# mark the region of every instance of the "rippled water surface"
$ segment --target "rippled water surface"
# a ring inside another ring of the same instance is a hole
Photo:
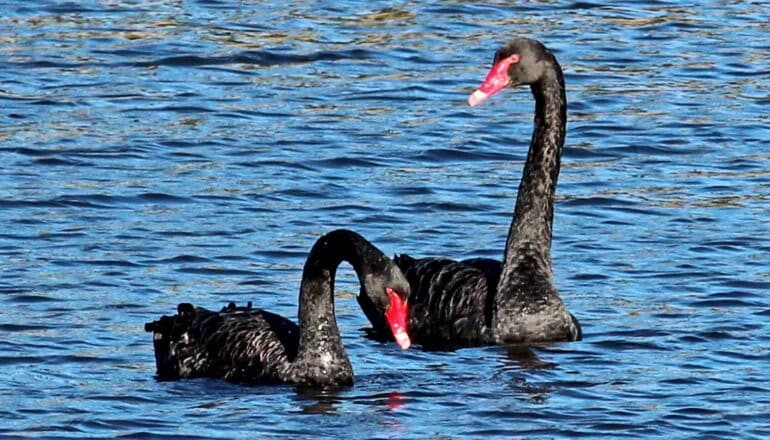
[[[674,438],[770,436],[770,149],[770,6],[765,2],[718,2],[532,3],[511,7],[508,2],[269,2],[104,0],[100,1],[0,1],[0,400],[0,436],[245,438],[315,436],[334,438],[433,438],[621,436]],[[229,301],[248,302],[294,318],[302,263],[316,236],[337,227],[354,228],[390,254],[500,257],[530,136],[533,102],[528,90],[509,91],[473,110],[464,104],[468,93],[480,83],[499,44],[518,34],[542,39],[556,54],[565,71],[570,105],[567,143],[557,194],[553,250],[556,283],[568,306],[584,325],[584,341],[537,347],[487,347],[446,353],[404,352],[363,338],[367,323],[354,298],[358,283],[347,265],[338,276],[337,316],[358,380],[353,388],[323,392],[298,390],[289,386],[242,387],[211,380],[155,382],[151,337],[142,326],[185,300],[216,309]]]

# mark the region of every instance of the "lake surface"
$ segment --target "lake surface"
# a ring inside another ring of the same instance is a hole
[[[616,2],[536,3],[511,7],[508,2],[268,2],[106,1],[0,1],[0,423],[0,437],[357,438],[551,438],[555,437],[764,438],[770,436],[770,41],[768,2]],[[186,301],[211,308],[247,301],[294,319],[302,264],[314,240],[338,226],[357,230],[389,254],[501,257],[531,132],[533,101],[527,89],[506,92],[473,110],[464,101],[486,74],[497,46],[518,35],[540,38],[557,56],[566,74],[569,105],[568,137],[557,193],[553,250],[556,283],[565,302],[584,327],[583,341],[536,347],[484,347],[445,353],[406,351],[365,339],[362,329],[369,325],[355,302],[356,278],[348,265],[338,275],[337,317],[356,375],[355,387],[333,391],[302,391],[289,386],[242,387],[213,380],[156,382],[151,337],[142,326]]]

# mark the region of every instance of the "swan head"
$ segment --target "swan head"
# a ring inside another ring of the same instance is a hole
[[[401,271],[391,260],[387,258],[387,264],[381,273],[367,275],[362,287],[362,291],[359,297],[371,303],[381,316],[383,316],[395,340],[402,349],[408,349],[411,345],[411,340],[408,334],[408,309],[407,300],[410,294],[410,285]]]
[[[554,58],[545,46],[537,40],[525,38],[516,38],[503,45],[496,51],[492,67],[480,87],[469,96],[468,100],[469,106],[475,106],[508,87],[514,87],[524,84],[534,84],[540,81],[548,69],[547,63]]]

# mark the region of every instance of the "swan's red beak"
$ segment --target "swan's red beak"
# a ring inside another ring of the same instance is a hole
[[[411,341],[407,332],[408,306],[393,289],[385,288],[390,300],[390,304],[385,313],[385,317],[389,325],[395,340],[402,349],[408,349],[411,345]]]
[[[492,68],[479,88],[470,95],[468,99],[468,105],[474,106],[479,104],[510,85],[511,81],[508,72],[510,65],[519,62],[519,54],[514,54],[497,62]]]

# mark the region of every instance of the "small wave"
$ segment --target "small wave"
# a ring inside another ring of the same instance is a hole
[[[645,350],[664,351],[668,348],[657,343],[640,341],[616,340],[607,340],[603,341],[592,342],[592,345],[610,350],[628,351],[639,350]]]
[[[210,262],[210,260],[206,258],[193,255],[188,255],[180,255],[173,257],[164,259],[148,261],[145,263],[150,264],[163,264],[186,263],[203,263]]]
[[[739,299],[719,299],[715,300],[702,300],[689,302],[688,304],[694,307],[705,308],[724,308],[747,307],[759,307],[765,305],[761,302],[757,301],[746,301]]]
[[[22,332],[33,331],[48,330],[52,328],[52,327],[42,325],[22,324],[0,324],[0,331],[15,332]]]
[[[347,168],[352,167],[375,168],[384,166],[384,162],[371,159],[341,156],[335,158],[315,160],[311,162],[314,165],[323,168]]]
[[[260,160],[258,161],[238,162],[234,164],[243,167],[252,168],[271,167],[291,169],[302,171],[316,171],[317,169],[304,164],[304,163],[280,160]]]
[[[420,161],[436,163],[453,162],[480,161],[512,161],[513,159],[511,155],[504,152],[496,151],[475,151],[458,149],[438,148],[433,148],[416,154],[415,159]]]
[[[25,294],[18,295],[13,295],[9,297],[6,297],[8,301],[15,303],[22,304],[42,303],[51,302],[61,302],[62,300],[60,299],[43,295]]]
[[[376,57],[372,51],[361,49],[351,49],[340,51],[320,51],[307,54],[301,54],[281,53],[267,50],[261,51],[246,51],[230,55],[218,56],[181,55],[161,58],[156,60],[126,63],[131,66],[140,67],[172,66],[187,67],[198,67],[216,65],[243,64],[263,66],[272,66],[288,64],[301,64],[322,61],[355,60],[364,60]],[[251,75],[251,72],[241,72],[241,73]]]
[[[258,274],[252,271],[237,269],[232,269],[209,267],[199,267],[197,268],[180,268],[176,269],[177,272],[190,274],[205,275],[227,275],[240,276],[247,275],[254,276]]]
[[[84,161],[80,161],[64,159],[55,157],[47,157],[34,160],[33,163],[35,165],[50,166],[60,166],[83,167],[89,167],[94,165]]]
[[[577,197],[563,200],[562,204],[566,206],[598,206],[605,207],[636,206],[639,204],[633,201],[615,198],[603,197],[596,196],[594,197]]]
[[[480,204],[475,204],[444,201],[446,202],[423,202],[413,203],[406,205],[410,210],[418,212],[484,212],[495,209],[491,206]]]

